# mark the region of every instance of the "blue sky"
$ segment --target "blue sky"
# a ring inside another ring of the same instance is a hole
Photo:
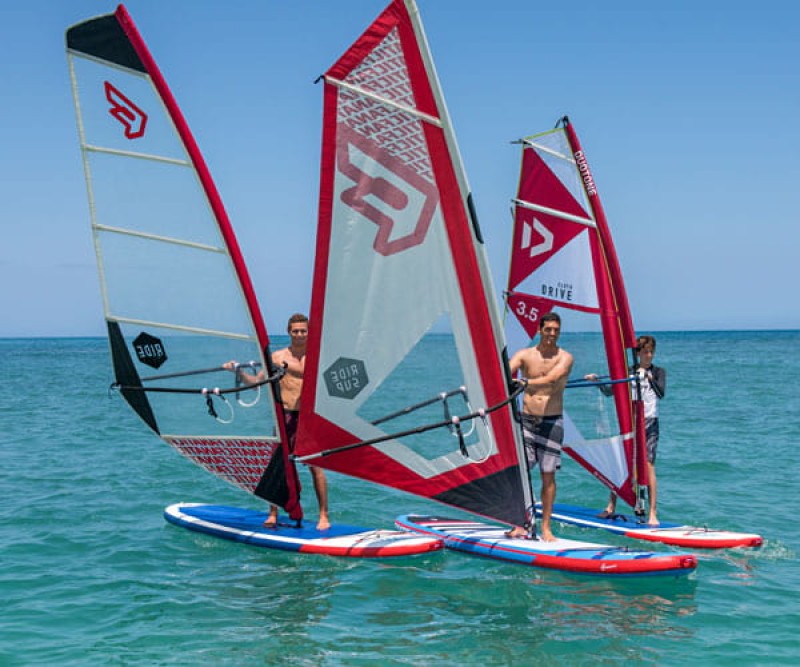
[[[519,155],[511,140],[550,128],[561,115],[568,114],[580,135],[609,217],[638,330],[800,328],[800,306],[794,290],[800,283],[800,161],[800,3],[675,0],[658,4],[625,0],[558,3],[517,0],[489,3],[467,0],[417,0],[474,195],[497,288],[504,283],[510,237],[509,200],[516,188]],[[287,314],[309,306],[318,192],[322,88],[313,83],[385,6],[386,0],[168,0],[130,0],[127,5],[183,110],[215,178],[244,251],[269,329],[282,334]],[[3,121],[0,125],[0,227],[0,337],[101,335],[104,330],[74,115],[64,53],[64,31],[69,25],[114,9],[115,3],[96,0],[28,0],[0,5],[0,37],[6,59],[0,75]]]

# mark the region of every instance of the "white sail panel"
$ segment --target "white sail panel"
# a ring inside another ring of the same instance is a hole
[[[294,517],[300,515],[293,469],[288,463],[281,409],[269,384],[241,386],[239,375],[222,368],[231,358],[251,363],[251,372],[269,375],[268,338],[238,245],[208,170],[180,111],[124,6],[113,13],[78,24],[67,31],[67,51],[101,288],[117,387],[139,417],[168,443],[217,476],[286,507]]]

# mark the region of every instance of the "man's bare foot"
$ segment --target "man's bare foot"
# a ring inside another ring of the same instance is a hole
[[[648,519],[648,525],[655,526],[661,525],[660,524],[660,523],[656,516],[657,515],[651,514]]]
[[[277,518],[278,520],[277,514],[270,513],[267,518],[262,524],[264,528],[275,529],[277,525]]]
[[[557,541],[555,537],[549,529],[542,528],[540,535],[540,539],[545,542],[552,542]]]
[[[523,539],[528,537],[528,532],[524,528],[520,527],[514,527],[504,533],[505,537],[512,539]]]
[[[317,530],[326,530],[330,528],[330,522],[327,516],[321,515],[318,521],[317,526]]]

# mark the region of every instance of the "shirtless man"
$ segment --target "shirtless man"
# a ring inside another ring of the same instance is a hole
[[[512,378],[519,371],[526,384],[523,400],[522,419],[525,449],[529,467],[539,464],[542,484],[541,489],[542,519],[541,536],[544,541],[554,541],[551,526],[551,515],[556,493],[555,473],[560,467],[561,448],[563,440],[563,394],[573,362],[573,356],[557,344],[560,335],[561,323],[559,315],[554,312],[543,315],[539,324],[540,341],[537,345],[523,349],[514,354],[509,362]],[[523,528],[517,527],[506,533],[510,537],[523,537],[528,535]]]
[[[286,371],[280,381],[280,393],[284,411],[286,430],[290,451],[294,451],[294,444],[298,421],[301,394],[303,382],[308,331],[308,319],[304,314],[296,313],[289,318],[287,330],[291,338],[290,346],[276,351],[272,354],[272,362],[277,367],[286,366]],[[316,529],[325,530],[329,528],[327,481],[323,470],[315,466],[309,466],[319,506],[319,518]],[[270,505],[269,515],[263,525],[269,528],[277,524],[278,506]],[[242,373],[242,379],[250,384],[265,380],[264,370],[255,375]],[[226,369],[235,370],[237,363],[232,361],[225,364]]]

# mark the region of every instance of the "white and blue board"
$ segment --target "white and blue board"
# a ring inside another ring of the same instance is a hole
[[[633,514],[615,513],[605,518],[599,509],[556,503],[553,508],[552,519],[565,523],[588,528],[604,529],[631,538],[689,548],[710,548],[761,547],[764,538],[757,534],[715,530],[704,527],[700,527],[662,521],[656,526],[648,525],[644,519]],[[541,508],[537,505],[537,514]]]
[[[561,538],[548,542],[537,539],[508,538],[505,534],[506,528],[478,522],[433,516],[404,515],[397,518],[395,522],[398,528],[442,539],[447,548],[493,559],[567,572],[608,576],[645,576],[662,575],[681,576],[690,574],[697,567],[697,558],[693,554],[664,551],[660,552],[633,550],[626,547],[599,544]]]
[[[170,523],[194,531],[255,546],[296,552],[348,557],[384,557],[416,555],[441,549],[444,543],[440,538],[411,532],[392,530],[371,530],[363,527],[335,524],[325,530],[318,530],[312,522],[302,521],[298,527],[297,522],[281,516],[275,528],[263,527],[267,512],[221,505],[186,503],[172,504],[164,510],[164,517]]]

